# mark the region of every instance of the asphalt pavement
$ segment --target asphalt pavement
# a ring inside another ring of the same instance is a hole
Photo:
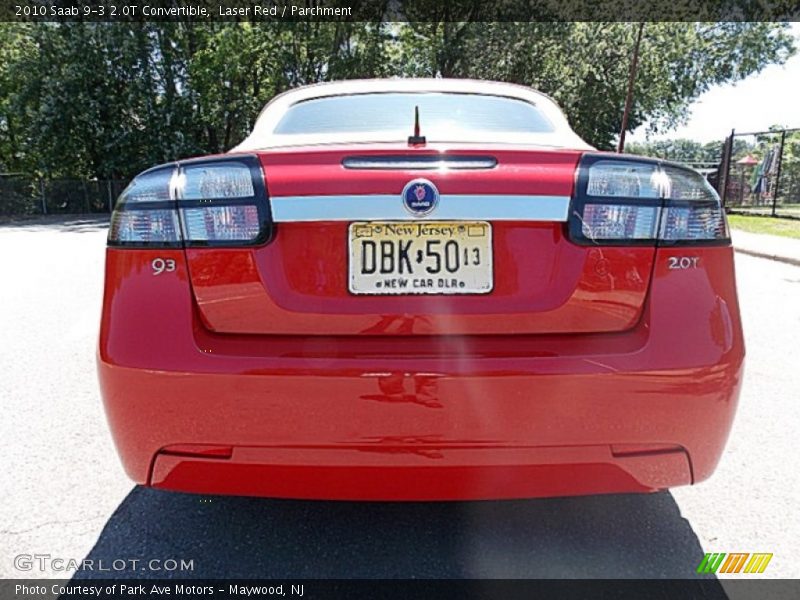
[[[763,577],[800,577],[800,522],[797,518],[800,476],[794,457],[800,416],[800,267],[736,253],[736,263],[748,355],[740,408],[727,450],[714,477],[699,485],[657,494],[493,502],[435,503],[379,503],[323,502],[196,496],[155,491],[133,486],[122,472],[106,425],[95,376],[95,347],[100,311],[106,223],[101,219],[57,219],[39,223],[0,225],[0,348],[2,415],[0,419],[0,486],[4,501],[0,516],[0,577],[69,577],[74,573],[59,570],[52,559],[128,560],[126,568],[112,574],[161,577],[691,577],[704,552],[769,552],[775,554]],[[140,561],[191,561],[191,571],[142,569]],[[38,562],[15,559],[19,556],[50,555]],[[82,578],[110,574],[82,571]]]

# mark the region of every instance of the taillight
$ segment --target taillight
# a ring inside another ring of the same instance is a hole
[[[119,198],[112,217],[108,240],[109,245],[128,247],[215,246],[244,246],[265,243],[271,235],[271,219],[264,180],[258,159],[253,156],[233,156],[208,159],[197,159],[163,165],[144,172],[136,177]]]
[[[730,240],[724,212],[717,193],[700,173],[686,167],[635,157],[619,156],[585,155],[579,164],[569,222],[570,239],[578,243],[592,245],[686,245],[729,244]]]
[[[112,215],[108,239],[109,245],[141,247],[157,246],[162,247],[181,246],[180,226],[172,189],[176,165],[164,165],[144,172],[135,178],[119,197]]]

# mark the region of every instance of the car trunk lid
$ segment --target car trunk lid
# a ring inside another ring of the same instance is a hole
[[[204,326],[215,332],[245,334],[360,335],[515,334],[608,332],[628,329],[638,321],[646,295],[655,251],[653,247],[597,247],[576,245],[568,239],[566,223],[580,152],[531,148],[384,145],[364,147],[316,147],[274,150],[260,154],[274,222],[272,240],[260,246],[239,248],[186,248],[194,297]],[[406,204],[422,193],[412,183],[421,179],[439,190],[438,202],[429,213],[416,217]],[[483,262],[467,273],[465,265],[477,248]],[[419,231],[452,227],[452,232],[435,231],[426,239]],[[392,245],[392,264],[379,252]],[[363,241],[374,236],[374,247]],[[406,288],[395,288],[404,279]]]

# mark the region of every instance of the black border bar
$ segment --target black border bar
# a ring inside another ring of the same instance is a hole
[[[229,21],[270,22],[346,21],[443,22],[520,22],[541,21],[548,22],[571,21],[597,22],[736,21],[800,21],[800,4],[795,0],[625,0],[278,0],[0,0],[0,21],[59,22],[204,22],[208,23]]]
[[[312,600],[334,598],[347,600],[365,598],[376,600],[459,599],[523,600],[542,599],[589,599],[596,600],[615,599],[668,599],[701,598],[705,600],[727,599],[728,595],[720,582],[714,578],[655,580],[555,580],[505,580],[491,579],[411,580],[277,579],[273,580],[135,579],[85,579],[77,577],[70,580],[4,580],[0,582],[0,599],[55,599],[74,600],[95,599],[167,598],[171,600],[281,598]],[[726,580],[726,588],[730,587],[744,597],[796,597],[800,591],[800,581],[785,582],[764,580]],[[31,587],[43,590],[44,594],[30,593]],[[28,591],[21,591],[18,586],[26,586]],[[769,591],[781,593],[769,595]]]

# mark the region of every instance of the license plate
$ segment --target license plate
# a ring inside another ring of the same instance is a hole
[[[486,294],[493,288],[493,263],[490,222],[420,222],[402,221],[398,222],[353,222],[349,228],[349,292],[356,294],[389,295],[422,294]]]

